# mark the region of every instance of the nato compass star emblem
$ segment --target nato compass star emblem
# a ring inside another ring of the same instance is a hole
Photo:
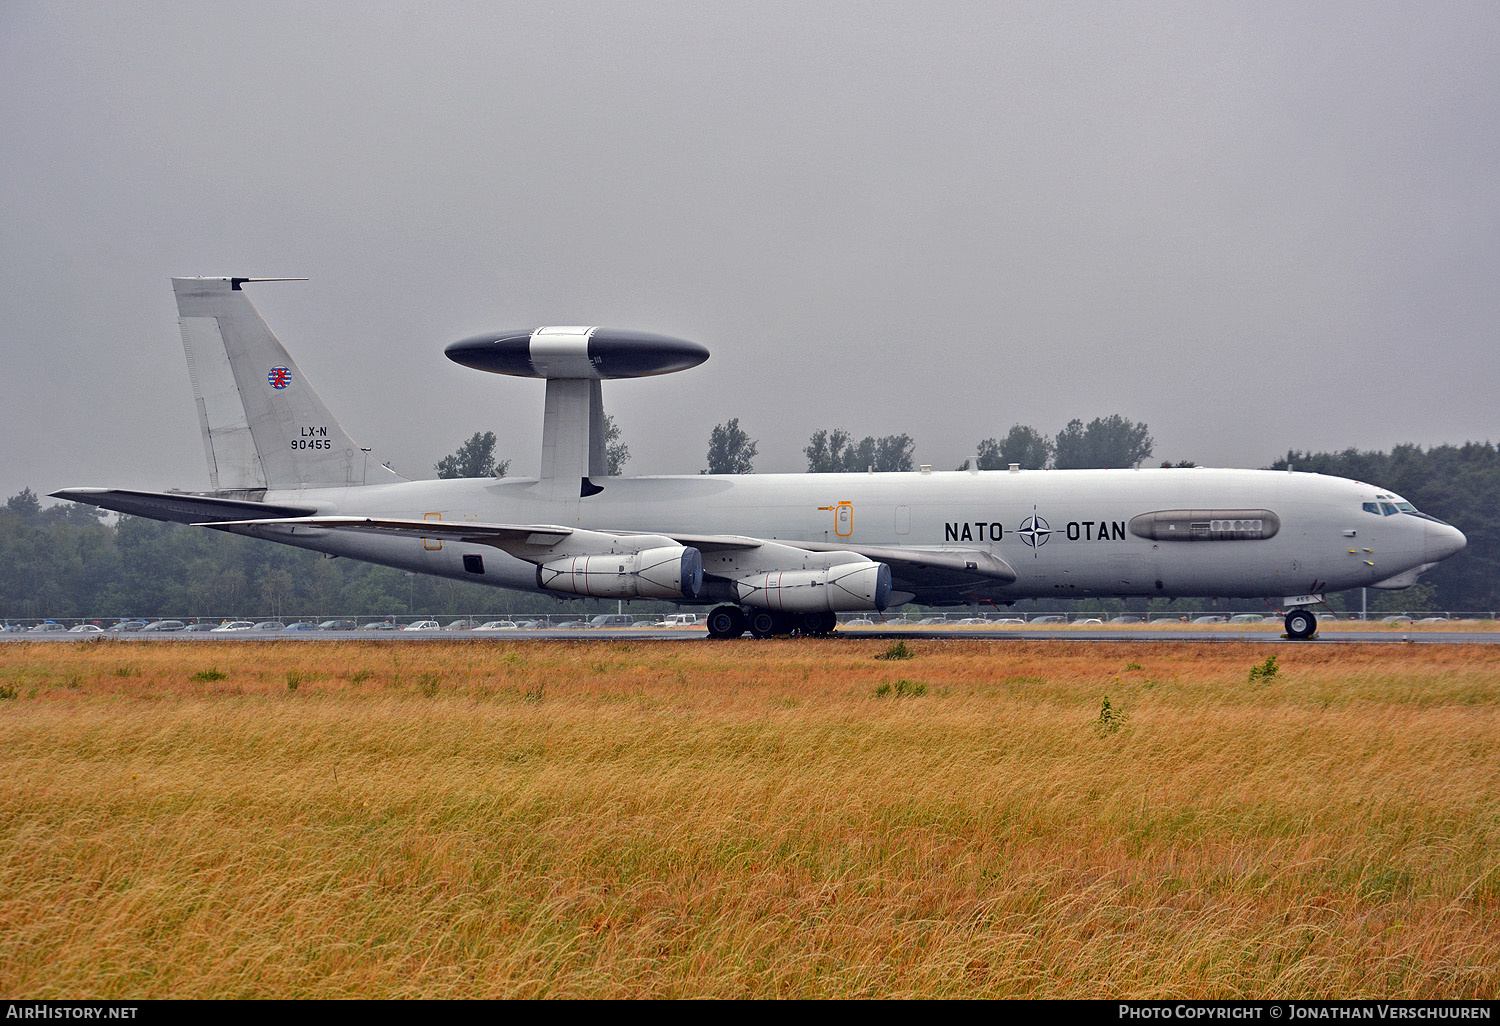
[[[1034,514],[1023,521],[1017,533],[1021,536],[1023,542],[1033,549],[1035,556],[1035,550],[1044,545],[1052,532],[1046,520],[1035,513],[1036,508],[1034,505]]]

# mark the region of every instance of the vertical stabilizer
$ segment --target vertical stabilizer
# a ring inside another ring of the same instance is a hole
[[[337,422],[240,288],[247,278],[172,278],[197,411],[214,489],[286,489],[383,483],[404,480],[361,450]]]

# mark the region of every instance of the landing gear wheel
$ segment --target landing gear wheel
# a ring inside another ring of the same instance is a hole
[[[707,617],[707,624],[709,636],[716,639],[733,639],[742,636],[747,626],[745,614],[737,606],[725,605],[714,608]]]
[[[1287,613],[1285,619],[1285,629],[1288,636],[1297,640],[1307,639],[1315,633],[1317,625],[1316,617],[1311,611],[1299,609]]]
[[[756,612],[750,613],[750,633],[757,637],[768,637],[775,633],[775,617],[765,609],[757,609]]]
[[[827,636],[836,624],[836,617],[833,613],[819,612],[809,612],[801,614],[797,617],[797,623],[803,636],[815,636],[820,637]]]
[[[750,632],[755,637],[773,637],[777,634],[784,634],[789,633],[791,627],[785,616],[772,612],[768,609],[756,609],[750,616]]]

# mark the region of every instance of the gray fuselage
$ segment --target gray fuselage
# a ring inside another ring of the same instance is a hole
[[[533,479],[460,479],[267,492],[265,501],[315,506],[319,513],[483,523],[545,524],[622,532],[713,534],[836,545],[988,551],[1006,560],[1018,575],[1013,584],[947,585],[911,589],[915,601],[939,605],[1039,597],[1156,596],[1274,597],[1329,592],[1379,584],[1447,557],[1465,545],[1459,530],[1416,512],[1383,515],[1368,508],[1391,495],[1371,485],[1318,475],[1273,471],[1190,468],[1179,469],[811,474],[603,478],[603,491],[585,498],[557,500]],[[333,532],[313,527],[256,526],[227,530],[428,574],[536,591],[536,567],[487,545]],[[1277,525],[1271,536],[1143,537],[1137,518],[1163,511],[1267,511]],[[482,574],[465,567],[464,555],[482,556]]]

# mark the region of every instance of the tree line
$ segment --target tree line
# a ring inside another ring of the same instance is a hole
[[[434,468],[439,479],[505,477],[512,460],[499,458],[496,453],[498,441],[493,430],[475,433],[454,452],[438,461]],[[606,458],[609,476],[619,476],[630,457],[628,446],[620,440],[621,431],[611,415],[605,414]]]
[[[1149,459],[1155,446],[1146,426],[1115,414],[1085,423],[1080,419],[1071,420],[1053,439],[1031,426],[1015,424],[1003,438],[990,437],[978,443],[975,457],[966,460],[956,469],[1003,470],[1014,464],[1021,469],[1074,469],[1128,467]],[[809,473],[904,472],[914,470],[915,441],[906,433],[881,437],[867,436],[857,441],[845,429],[835,428],[816,430],[803,450]],[[706,474],[752,473],[758,444],[733,420],[715,427],[710,438]]]
[[[975,455],[956,469],[1004,470],[1013,464],[1022,469],[1128,468],[1150,458],[1155,445],[1146,425],[1115,414],[1085,423],[1075,417],[1053,439],[1031,426],[1015,424],[1003,438],[992,437],[978,442]],[[809,473],[905,472],[915,470],[915,441],[908,433],[858,439],[842,428],[816,430],[803,450]],[[497,439],[493,430],[476,433],[434,466],[439,478],[505,477],[511,461],[497,457]],[[735,418],[712,428],[703,474],[752,474],[759,447]],[[630,456],[612,416],[606,415],[606,453],[609,475],[618,477]]]
[[[492,609],[496,604],[520,607],[517,594],[405,572],[210,530],[128,516],[112,524],[103,521],[94,507],[67,502],[44,508],[28,488],[0,508],[0,618],[150,617],[190,615],[252,615],[284,619],[348,613],[387,615],[454,609]]]
[[[67,502],[44,508],[29,488],[0,507],[0,618],[154,616],[199,612],[215,615],[243,612],[282,618],[338,613],[376,616],[446,612],[505,613],[537,608],[543,601],[536,596],[405,572],[203,529],[126,516],[111,525],[93,507]],[[1388,453],[1350,449],[1332,454],[1291,450],[1267,469],[1311,471],[1375,483],[1405,497],[1421,510],[1459,527],[1469,539],[1466,551],[1432,569],[1416,590],[1371,596],[1371,607],[1500,610],[1500,452],[1491,442],[1429,447],[1398,445]],[[903,435],[855,441],[845,432],[821,431],[809,440],[808,464],[860,471],[882,459],[910,463],[910,439]],[[980,446],[981,469],[1000,469],[1013,462],[1029,468],[1049,464],[1063,469],[1073,438],[1087,439],[1089,424],[1052,439],[1015,428],[988,453]],[[481,434],[480,445],[469,453],[478,463],[457,468],[464,477],[487,460],[490,475],[504,470]],[[1105,455],[1140,455],[1150,436],[1134,429],[1112,434],[1132,446]],[[753,439],[734,440],[738,421],[729,421],[726,450],[753,459]],[[1358,592],[1343,604],[1359,609]]]
[[[1469,442],[1462,445],[1445,444],[1425,449],[1413,444],[1396,445],[1390,452],[1362,451],[1351,448],[1336,453],[1289,450],[1286,456],[1275,461],[1269,469],[1315,472],[1372,483],[1400,495],[1423,512],[1459,527],[1468,539],[1467,549],[1426,573],[1418,587],[1430,587],[1434,607],[1440,609],[1493,610],[1500,606],[1500,450],[1492,443]],[[1401,592],[1390,593],[1390,602],[1402,603]]]
[[[555,600],[526,593],[423,575],[206,529],[128,516],[106,523],[94,507],[68,502],[43,508],[30,488],[0,506],[0,619],[97,617],[228,616],[294,620],[342,615],[415,616],[467,613],[499,616],[531,611],[562,613],[614,610],[614,603]]]

